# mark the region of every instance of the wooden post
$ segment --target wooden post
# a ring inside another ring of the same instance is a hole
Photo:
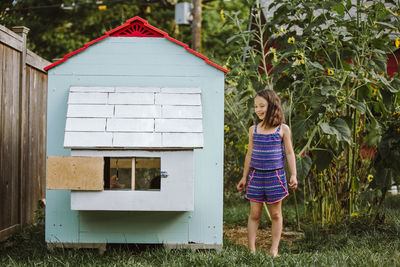
[[[131,173],[131,190],[135,190],[135,177],[136,179],[135,175],[136,163],[136,158],[132,158]]]
[[[19,221],[21,225],[26,224],[28,219],[26,215],[26,209],[25,204],[28,202],[24,199],[27,195],[25,186],[26,182],[26,178],[24,170],[26,166],[24,159],[26,159],[23,154],[26,150],[28,139],[27,132],[28,134],[29,125],[27,125],[29,115],[26,111],[25,107],[28,100],[29,94],[26,87],[26,60],[27,50],[26,45],[27,35],[29,31],[29,28],[22,26],[11,27],[13,31],[22,37],[22,45],[20,65],[19,90],[19,112],[20,120],[18,128],[18,144],[19,150],[18,157],[19,167],[18,165],[19,188],[20,188],[19,193]]]
[[[192,31],[192,49],[198,52],[201,52],[201,26],[202,6],[202,0],[193,0],[193,12]]]

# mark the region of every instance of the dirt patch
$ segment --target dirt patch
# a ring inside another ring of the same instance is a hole
[[[234,243],[238,245],[247,247],[248,242],[247,237],[247,227],[241,226],[224,226],[224,233],[229,240]],[[262,249],[269,250],[271,243],[271,228],[260,228],[257,233],[256,244],[256,249]],[[297,232],[283,231],[281,239],[287,241],[291,245],[295,241],[302,238],[304,236],[302,232]]]

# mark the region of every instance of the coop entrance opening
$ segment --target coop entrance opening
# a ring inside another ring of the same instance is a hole
[[[160,158],[128,158],[108,157],[104,157],[104,188],[107,190],[139,190],[160,191],[161,185],[161,162]]]

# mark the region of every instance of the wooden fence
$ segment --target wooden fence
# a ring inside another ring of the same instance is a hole
[[[25,27],[14,27],[12,31],[0,25],[0,241],[4,240],[13,232],[33,220],[39,204],[39,200],[45,197],[45,163],[46,139],[47,73],[42,69],[51,63],[43,59],[26,48],[26,37],[29,30]]]

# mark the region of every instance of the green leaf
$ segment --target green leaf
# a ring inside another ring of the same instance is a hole
[[[349,127],[345,121],[342,119],[338,118],[330,124],[326,123],[321,123],[320,127],[324,133],[331,135],[335,135],[338,141],[344,141],[350,144],[351,136],[351,132]]]
[[[366,104],[363,102],[359,102],[353,99],[349,105],[354,108],[358,110],[361,114],[365,114],[366,108]]]
[[[310,157],[308,156],[304,156],[299,159],[296,160],[296,164],[297,176],[299,180],[302,180],[306,178],[310,170],[312,165],[312,161]]]
[[[345,8],[343,4],[341,3],[339,3],[335,5],[330,9],[340,15],[342,17],[344,16]]]
[[[323,71],[325,70],[321,64],[317,62],[306,61],[308,62],[306,63],[313,67],[319,69]]]

